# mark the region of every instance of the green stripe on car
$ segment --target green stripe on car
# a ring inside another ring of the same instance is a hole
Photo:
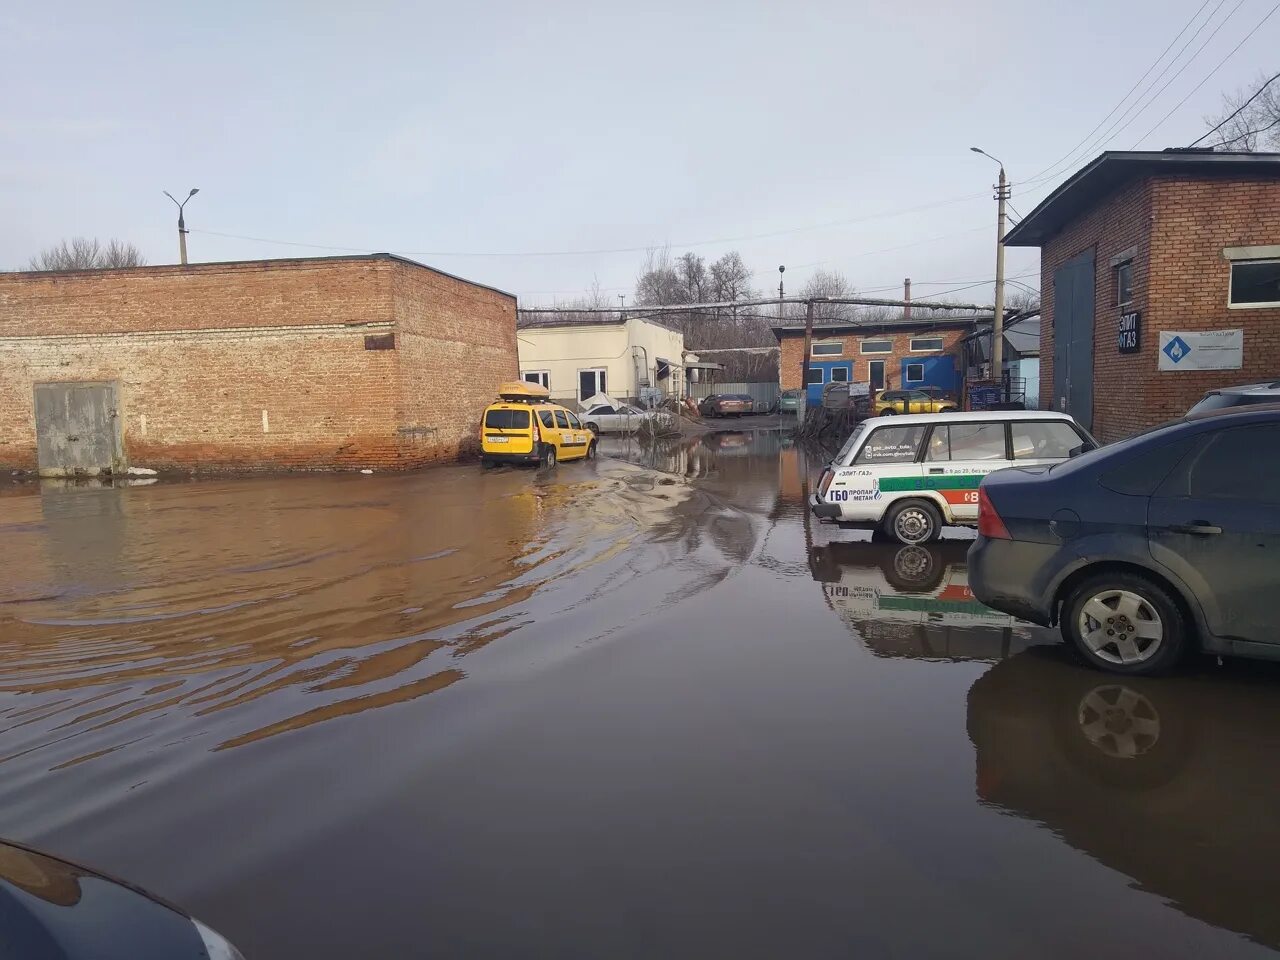
[[[932,475],[909,477],[898,477],[880,478],[879,489],[883,492],[893,492],[931,490],[970,490],[978,488],[986,474],[972,474],[968,475]]]

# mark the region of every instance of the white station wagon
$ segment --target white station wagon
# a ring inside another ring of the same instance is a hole
[[[976,525],[980,482],[990,472],[1007,467],[1051,464],[1097,446],[1096,441],[1068,415],[1044,411],[988,411],[963,413],[908,415],[873,418],[862,421],[824,472],[810,507],[817,517],[847,526],[876,530],[909,545],[936,540],[944,525]]]

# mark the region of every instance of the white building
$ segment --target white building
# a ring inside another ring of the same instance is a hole
[[[641,400],[653,395],[680,396],[684,391],[684,333],[658,318],[589,318],[567,321],[561,318],[520,315],[517,326],[517,341],[521,378],[547,386],[553,399],[572,407],[600,392],[620,399]]]

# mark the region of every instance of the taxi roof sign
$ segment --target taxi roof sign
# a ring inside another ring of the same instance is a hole
[[[541,401],[546,401],[549,397],[549,389],[539,384],[523,381],[509,381],[499,385],[498,394],[501,399],[514,402],[524,402],[531,403]]]

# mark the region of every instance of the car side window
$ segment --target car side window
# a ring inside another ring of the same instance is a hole
[[[965,460],[1006,460],[1005,425],[1001,422],[987,423],[960,423],[934,426],[926,456],[926,461]]]
[[[552,430],[555,426],[552,411],[548,410],[541,410],[537,413],[542,426]]]
[[[1069,423],[1058,421],[1022,421],[1010,423],[1013,460],[1040,459],[1067,459],[1073,450],[1086,442]]]
[[[605,405],[593,408],[588,412],[587,416],[611,415],[617,412],[613,407]]]
[[[929,394],[921,390],[916,390],[911,392],[910,399],[914,401],[927,401],[931,399]]]
[[[561,429],[569,429],[569,424],[564,410],[560,410],[554,411],[556,426]]]
[[[909,463],[915,462],[925,428],[924,425],[880,427],[870,434],[854,461],[858,464],[876,464]]]
[[[576,415],[571,412],[566,414],[569,424],[572,429],[579,430],[583,429],[581,422]]]
[[[1169,482],[1180,489],[1172,496],[1185,496],[1196,499],[1225,499],[1280,503],[1280,428],[1280,424],[1263,424],[1226,429],[1215,434],[1185,461],[1185,469],[1177,471]]]
[[[1141,448],[1124,462],[1101,475],[1099,482],[1102,486],[1117,493],[1133,496],[1151,497],[1200,438],[1193,436],[1185,436],[1152,448]],[[1172,496],[1176,495],[1162,488],[1161,496]],[[1185,476],[1183,482],[1185,490]]]

